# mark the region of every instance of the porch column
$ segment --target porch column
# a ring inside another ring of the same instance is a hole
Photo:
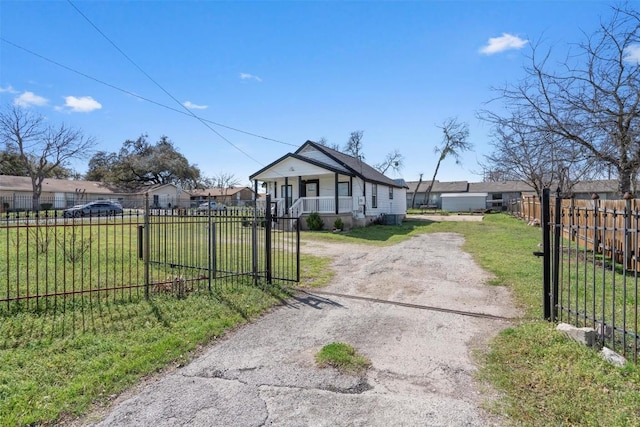
[[[338,187],[338,183],[339,177],[338,179],[338,174],[336,171],[335,176],[335,188],[334,192],[335,196],[335,214],[337,215],[339,212],[339,202]]]
[[[285,212],[288,213],[289,205],[288,206],[289,198],[288,179],[288,177],[285,177],[285,184],[284,182],[285,188],[284,196],[285,200]]]
[[[303,188],[302,177],[300,176],[298,176],[298,198],[301,198],[303,193]]]

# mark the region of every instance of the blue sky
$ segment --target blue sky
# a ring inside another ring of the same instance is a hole
[[[474,150],[464,155],[460,166],[447,159],[438,173],[438,179],[481,181],[479,161],[489,150],[489,128],[475,117],[495,95],[490,88],[521,80],[531,43],[541,42],[559,52],[565,52],[571,44],[584,40],[609,13],[612,3],[599,1],[290,1],[232,2],[210,1],[1,1],[0,13],[0,105],[16,103],[39,112],[55,124],[66,123],[97,139],[97,150],[118,151],[124,141],[146,133],[153,143],[165,134],[185,156],[207,176],[233,172],[243,185],[249,183],[248,176],[310,139],[326,138],[330,143],[344,144],[352,131],[363,130],[365,161],[374,165],[395,148],[406,157],[402,173],[389,175],[417,181],[420,172],[430,179],[437,160],[432,149],[442,141],[438,125],[451,116],[468,123]],[[183,104],[209,124],[167,108],[183,111]],[[209,123],[217,123],[264,137],[260,138]],[[84,173],[88,159],[73,166]]]

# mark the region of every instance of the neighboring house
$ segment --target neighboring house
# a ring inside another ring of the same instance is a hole
[[[523,194],[527,194],[535,191],[530,185],[522,181],[502,181],[500,182],[486,182],[470,183],[468,191],[471,193],[487,193],[486,209],[506,210],[511,203],[521,198]]]
[[[42,184],[42,190],[40,198],[41,209],[47,208],[62,209],[78,204],[100,199],[117,200],[119,196],[100,182],[57,179],[45,179]],[[0,175],[0,210],[31,210],[33,206],[33,190],[31,178],[18,176]]]
[[[167,209],[176,208],[185,208],[190,207],[190,193],[182,190],[174,184],[156,184],[144,188],[136,193],[126,195],[125,200],[124,207],[141,207],[140,204],[148,193],[150,207],[155,208]]]
[[[618,191],[618,180],[600,180],[598,181],[584,181],[576,183],[572,189],[576,199],[591,199],[594,192],[599,195],[600,200],[620,200],[621,197]],[[556,191],[552,186],[551,191]]]
[[[254,192],[250,187],[230,187],[228,188],[221,188],[199,189],[190,191],[192,205],[196,205],[209,200],[209,198],[219,203],[229,206],[249,206],[253,204]]]
[[[54,179],[44,179],[42,186],[42,190],[40,198],[40,209],[64,209],[78,204],[82,204],[97,200],[107,200],[116,201],[126,208],[143,208],[145,195],[149,194],[150,206],[161,208],[182,207],[190,207],[190,194],[181,190],[172,184],[163,184],[146,187],[142,190],[134,193],[127,193],[115,192],[102,183],[93,181]],[[0,175],[0,211],[31,210],[33,202],[33,194],[31,178],[27,177]]]
[[[328,229],[337,217],[341,218],[346,227],[365,225],[384,215],[390,218],[403,218],[406,214],[406,186],[382,174],[361,160],[311,141],[307,141],[294,153],[287,154],[250,176],[258,189],[258,182],[262,182],[265,190],[276,204],[278,214],[302,219],[312,212],[317,212],[323,217],[325,225]],[[306,227],[305,221],[301,221],[301,227]]]
[[[456,198],[460,198],[463,193],[476,194],[486,194],[486,209],[501,210],[506,210],[510,204],[525,195],[528,196],[535,195],[534,188],[524,181],[512,181],[468,183],[464,181],[442,182],[438,181],[434,182],[434,188],[430,194],[429,203],[425,203],[426,192],[429,186],[430,181],[420,183],[420,187],[416,190],[418,181],[411,181],[406,183],[409,188],[407,192],[407,207],[411,207],[413,192],[417,190],[415,208],[426,205],[448,210],[447,207],[457,206]],[[573,194],[576,199],[591,199],[593,193],[597,193],[601,200],[620,199],[617,189],[617,180],[598,180],[596,181],[581,181],[575,184],[572,189]],[[457,194],[448,201],[446,208],[443,204],[442,197],[447,194]],[[552,184],[551,191],[555,193],[555,188]],[[473,196],[476,200],[475,207],[479,196]]]
[[[426,194],[431,184],[431,180],[419,182],[417,181],[410,181],[406,183],[408,187],[406,198],[407,202],[407,207],[412,208],[411,204],[413,200],[413,194],[416,193],[415,202],[415,207],[418,208],[421,206],[428,206],[440,209],[442,208],[442,203],[441,198],[442,194],[453,193],[459,193],[468,192],[468,187],[469,185],[467,181],[463,181],[441,182],[436,180],[429,194],[429,201],[426,200]]]

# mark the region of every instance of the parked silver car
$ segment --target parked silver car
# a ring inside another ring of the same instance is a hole
[[[63,213],[64,217],[102,216],[123,214],[123,208],[119,203],[111,201],[96,201],[85,204],[77,205],[64,210]]]
[[[212,202],[206,202],[202,203],[197,207],[198,211],[208,211],[209,209],[213,211],[222,211],[226,210],[226,206],[222,204],[220,204],[214,201],[210,201]]]

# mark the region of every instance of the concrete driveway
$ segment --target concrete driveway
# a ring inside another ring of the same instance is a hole
[[[483,346],[487,339],[509,324],[509,319],[517,315],[504,288],[484,285],[488,277],[460,247],[463,240],[458,234],[443,233],[417,236],[398,245],[382,248],[367,246],[306,242],[301,249],[309,253],[334,255],[333,267],[337,272],[335,281],[320,291],[301,291],[286,305],[276,308],[258,320],[231,333],[187,366],[148,383],[136,393],[121,397],[101,421],[89,421],[88,425],[115,426],[482,426],[499,424],[480,409],[480,404],[492,394],[484,394],[473,379],[475,368],[471,355],[472,350]],[[347,342],[372,361],[372,366],[364,376],[343,375],[330,368],[317,368],[313,356],[323,346],[334,341]]]

